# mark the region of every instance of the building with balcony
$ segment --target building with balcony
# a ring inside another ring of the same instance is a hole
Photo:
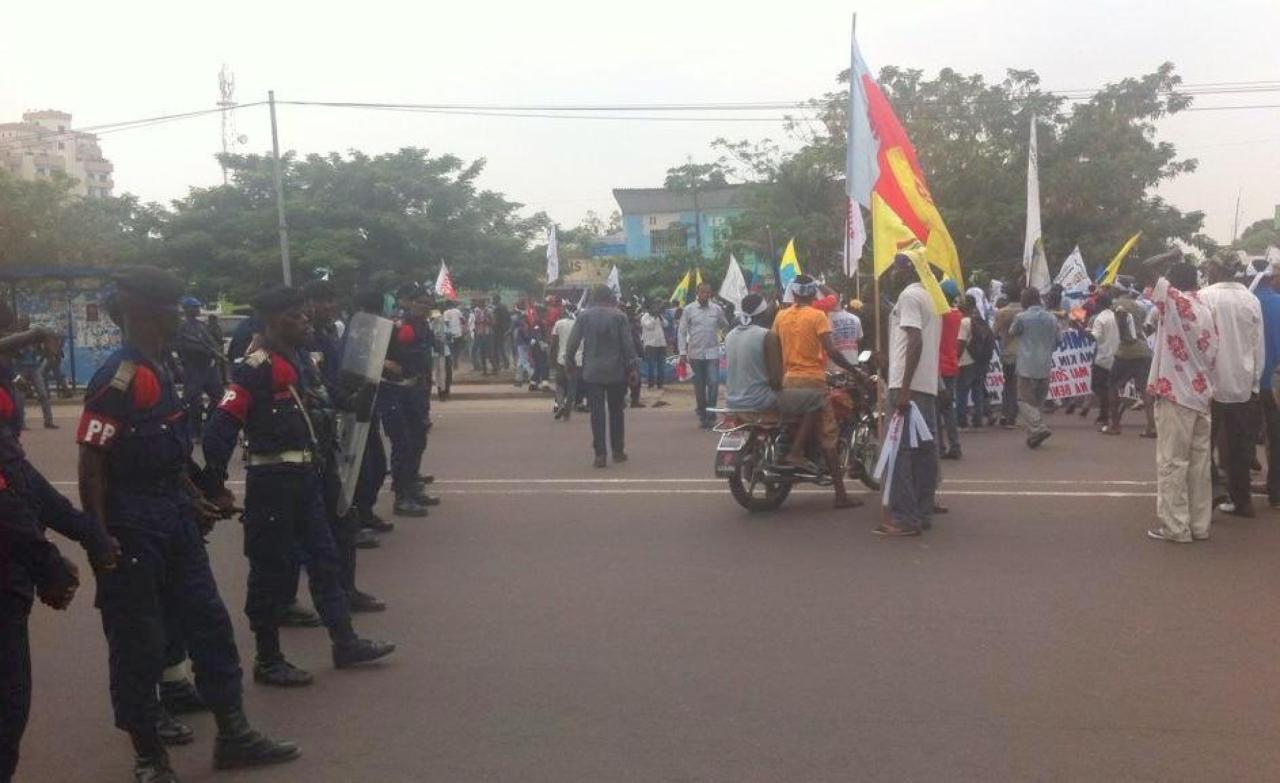
[[[95,135],[72,130],[70,113],[53,110],[25,112],[21,122],[0,123],[0,168],[24,180],[50,179],[60,174],[74,180],[74,194],[89,197],[108,197],[114,189],[113,164],[104,157]]]
[[[653,189],[615,189],[613,193],[622,214],[625,256],[631,259],[661,257],[679,251],[691,251],[700,248],[703,256],[715,257],[730,237],[730,220],[745,210],[750,185],[728,185],[686,190]]]

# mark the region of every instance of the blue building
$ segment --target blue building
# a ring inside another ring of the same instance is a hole
[[[613,193],[621,211],[625,240],[625,257],[632,259],[659,257],[678,251],[694,250],[700,247],[703,256],[715,257],[730,236],[730,219],[745,211],[749,185],[728,185],[688,190],[648,189],[615,189]]]

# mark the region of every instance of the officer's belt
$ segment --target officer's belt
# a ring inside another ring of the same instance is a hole
[[[413,388],[421,385],[422,380],[421,376],[415,376],[411,378],[398,381],[386,379],[382,379],[382,382],[392,385],[409,388]]]
[[[288,464],[311,464],[315,459],[314,453],[309,450],[290,450],[281,452],[268,454],[259,454],[249,453],[248,462],[249,467]]]

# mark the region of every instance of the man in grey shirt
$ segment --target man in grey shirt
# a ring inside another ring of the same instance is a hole
[[[682,352],[693,369],[696,404],[695,412],[703,428],[709,429],[715,424],[715,415],[707,413],[707,408],[715,408],[717,399],[719,383],[719,332],[728,329],[729,325],[722,308],[711,300],[711,287],[703,283],[697,290],[697,301],[684,309],[679,327]]]
[[[1057,318],[1043,307],[1038,289],[1028,286],[1022,293],[1021,302],[1024,311],[1017,315],[1009,329],[1009,335],[1018,338],[1016,366],[1018,378],[1018,400],[1019,410],[1027,429],[1027,445],[1034,450],[1053,434],[1044,422],[1043,407],[1048,394],[1053,352],[1059,340],[1059,326]]]
[[[606,424],[614,463],[626,462],[623,398],[637,371],[638,360],[628,319],[617,307],[613,289],[601,284],[592,290],[592,305],[577,317],[569,337],[566,353],[566,369],[571,374],[579,372],[576,357],[579,347],[583,347],[580,383],[586,383],[588,396],[596,468],[606,468]]]

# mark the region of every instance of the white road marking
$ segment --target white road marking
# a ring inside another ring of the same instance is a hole
[[[636,488],[597,489],[568,487],[564,488],[524,489],[460,489],[441,494],[445,496],[464,495],[484,496],[525,495],[728,495],[728,489],[658,489]],[[1106,498],[1155,498],[1155,492],[1123,492],[1047,491],[963,490],[949,491],[943,488],[938,491],[939,496],[1030,497],[1083,497]],[[831,489],[795,489],[792,494],[831,494]],[[879,494],[864,490],[851,490],[849,494],[875,495]]]
[[[641,477],[637,478],[580,478],[576,479],[532,478],[528,479],[512,478],[477,479],[438,479],[436,484],[441,486],[458,485],[479,485],[502,484],[527,485],[654,484],[724,484],[726,479],[704,478],[685,478]],[[944,479],[943,486],[950,484],[981,485],[1004,485],[1009,484],[1060,485],[1141,486],[1155,486],[1155,481],[1107,480],[1040,480],[1018,479],[999,480],[977,479]]]

